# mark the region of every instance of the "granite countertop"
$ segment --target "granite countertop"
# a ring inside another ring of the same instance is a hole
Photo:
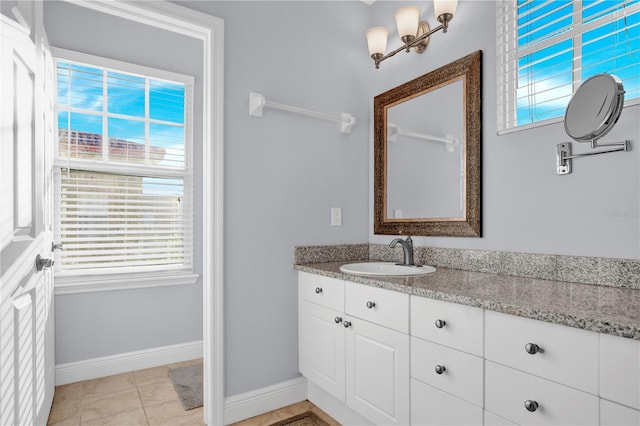
[[[301,271],[430,298],[452,302],[582,329],[640,340],[640,290],[627,288],[622,288],[511,276],[444,268],[437,268],[436,272],[426,275],[414,277],[368,277],[345,274],[340,271],[340,266],[351,261],[305,264],[298,264],[293,267]]]

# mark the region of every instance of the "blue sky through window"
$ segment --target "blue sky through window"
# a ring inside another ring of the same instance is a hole
[[[104,70],[100,68],[59,61],[57,67],[57,100],[59,108],[58,119],[59,129],[96,134],[104,137],[107,133],[112,145],[117,140],[140,144],[142,148],[130,144],[129,148],[143,149],[148,138],[148,162],[152,164],[174,167],[184,167],[185,155],[185,88],[184,84],[144,78],[133,74]],[[110,161],[124,162],[133,161],[138,163],[146,157],[135,154],[122,143],[117,146],[110,146],[107,154]],[[106,121],[103,121],[105,94],[107,94]]]
[[[622,80],[626,93],[626,100],[640,97],[640,11],[583,32],[576,44],[573,38],[567,35],[579,22],[573,22],[574,2],[567,0],[546,1],[542,0],[518,0],[518,43],[519,51],[557,37],[558,42],[528,55],[520,57],[518,61],[518,80],[516,113],[518,126],[562,116],[573,92],[573,79],[574,69],[579,73],[580,82],[597,73],[610,72]],[[585,0],[576,20],[590,23],[609,16],[613,13],[631,5],[640,3],[640,0]]]

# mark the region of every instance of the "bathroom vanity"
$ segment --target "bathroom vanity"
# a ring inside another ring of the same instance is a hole
[[[313,387],[321,390],[318,399],[310,394],[310,399],[339,421],[348,423],[352,411],[373,424],[422,425],[501,425],[524,424],[573,425],[640,425],[640,291],[636,290],[440,268],[432,274],[416,277],[364,277],[341,273],[339,268],[345,261],[296,265],[299,272],[299,369]]]

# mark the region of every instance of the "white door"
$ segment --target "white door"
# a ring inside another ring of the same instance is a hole
[[[52,239],[51,156],[47,153],[53,146],[55,124],[53,113],[53,67],[42,25],[42,3],[28,2],[29,15],[21,25],[3,16],[0,23],[1,41],[0,130],[0,342],[0,425],[46,425],[54,390],[53,315],[52,295],[53,289],[52,270],[43,260],[38,266],[35,258],[52,259]]]
[[[305,339],[301,347],[304,363],[301,367],[301,371],[306,378],[319,386],[341,401],[345,403],[345,329],[342,324],[344,315],[337,311],[318,305],[304,301],[301,304],[301,322],[304,328],[302,333]]]
[[[375,424],[393,425],[408,425],[410,416],[409,399],[409,336],[405,334],[352,317],[346,317],[348,326],[346,336],[346,404]]]

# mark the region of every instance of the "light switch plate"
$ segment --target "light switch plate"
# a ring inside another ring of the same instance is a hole
[[[341,226],[341,208],[339,207],[332,207],[331,210],[331,226]]]

